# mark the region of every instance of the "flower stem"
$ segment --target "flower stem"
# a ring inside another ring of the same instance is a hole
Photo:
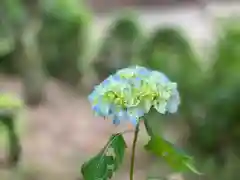
[[[130,171],[130,175],[129,173],[130,180],[133,180],[134,172],[135,155],[136,146],[139,130],[139,124],[141,123],[138,123],[135,129],[133,142],[132,147],[132,154],[131,158]]]

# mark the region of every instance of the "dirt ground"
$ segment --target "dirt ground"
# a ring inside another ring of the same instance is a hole
[[[18,169],[13,172],[6,170],[0,170],[1,180],[16,180],[20,179],[27,180],[74,180],[81,179],[80,170],[81,164],[89,158],[97,153],[105,144],[111,133],[132,128],[128,125],[123,125],[119,127],[113,126],[110,121],[95,117],[91,111],[90,106],[85,96],[72,91],[67,87],[59,82],[51,81],[46,85],[46,101],[38,107],[30,108],[26,108],[26,122],[24,132],[21,136],[21,141],[23,148],[22,160]],[[148,138],[143,128],[139,139],[136,157],[135,180],[146,180],[148,176],[164,171],[161,166],[161,171],[154,163],[154,158],[149,155],[143,150],[142,146],[146,143]],[[18,79],[12,78],[0,77],[0,87],[1,91],[7,91],[21,95],[21,84]],[[116,174],[116,180],[128,180],[128,173],[130,154],[130,147],[127,151],[124,164],[121,170]],[[131,147],[132,134],[126,134],[125,136],[128,146]]]

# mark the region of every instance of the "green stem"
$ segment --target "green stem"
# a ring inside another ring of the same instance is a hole
[[[135,155],[136,146],[139,130],[139,123],[138,123],[135,130],[133,142],[132,147],[132,154],[131,158],[130,171],[130,180],[133,180],[134,172]]]

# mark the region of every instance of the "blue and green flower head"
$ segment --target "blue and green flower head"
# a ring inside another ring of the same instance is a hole
[[[180,103],[179,94],[177,90],[177,84],[170,81],[162,72],[154,71],[140,66],[136,66],[122,69],[118,71],[114,74],[110,76],[106,79],[99,85],[95,87],[94,91],[89,95],[89,99],[92,106],[93,111],[99,116],[106,117],[112,119],[114,124],[118,124],[123,121],[129,121],[133,124],[136,125],[141,117],[148,113],[151,108],[155,108],[159,113],[164,114],[167,112],[172,113],[176,112]]]

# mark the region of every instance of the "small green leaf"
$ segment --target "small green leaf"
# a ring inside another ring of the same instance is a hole
[[[189,156],[180,149],[176,147],[171,143],[167,141],[161,137],[157,136],[152,136],[150,140],[146,146],[145,145],[146,150],[147,150],[158,156],[159,156],[165,160],[171,168],[172,168],[176,171],[184,171],[188,170],[192,171],[192,172],[200,175],[201,173],[197,171],[193,165],[193,158]]]
[[[100,153],[91,159],[87,162],[86,162],[82,165],[81,172],[84,178],[84,180],[107,180],[111,179],[116,171],[122,163],[125,152],[126,144],[122,134],[113,134],[106,145],[101,151]]]
[[[156,135],[158,135],[160,132],[161,131],[160,126],[161,122],[160,120],[161,116],[159,116],[159,114],[156,110],[152,108],[149,112],[148,114],[143,117],[144,119],[144,123],[147,133],[150,137]]]

